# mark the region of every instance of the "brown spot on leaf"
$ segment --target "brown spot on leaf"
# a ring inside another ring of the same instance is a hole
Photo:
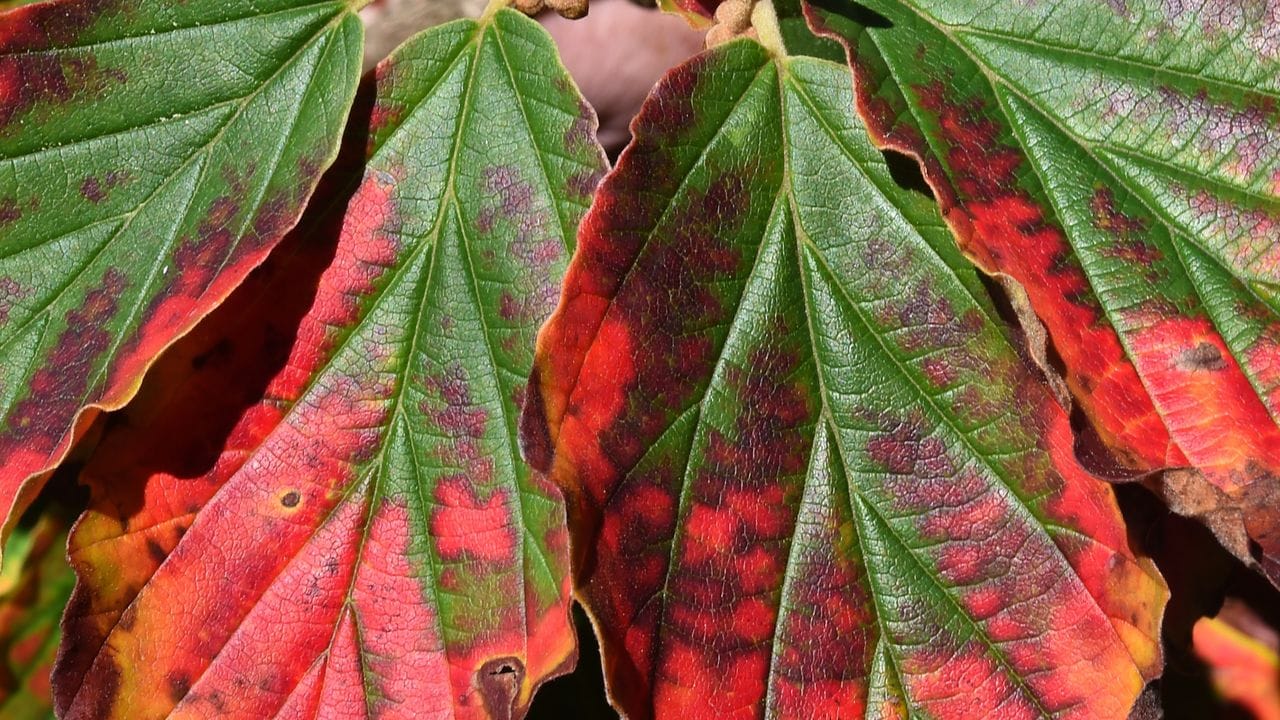
[[[169,695],[170,699],[176,704],[181,702],[190,692],[191,682],[187,676],[179,672],[176,672],[169,675],[167,680]]]
[[[149,538],[146,542],[146,546],[148,554],[154,562],[158,565],[164,562],[168,555],[167,550],[157,541]]]
[[[565,146],[570,150],[576,152],[591,148],[594,144],[594,134],[593,129],[596,123],[595,111],[584,100],[578,99],[579,111],[572,124],[566,131],[563,138]]]
[[[524,664],[516,657],[506,657],[490,660],[483,664],[476,674],[476,685],[480,690],[486,710],[492,718],[509,719],[514,715],[516,703],[524,680],[525,672]]]
[[[301,497],[298,491],[290,491],[283,495],[280,501],[282,506],[286,508],[292,508],[297,507],[301,499]]]
[[[1222,371],[1228,367],[1220,349],[1215,344],[1206,341],[1200,343],[1193,348],[1182,352],[1174,362],[1179,369],[1194,371]]]
[[[89,98],[102,94],[109,85],[123,83],[127,78],[125,72],[118,68],[101,69],[93,56],[84,53],[71,55],[40,52],[6,55],[0,49],[0,105],[0,129],[4,129],[18,117],[41,103],[64,103],[77,98]]]
[[[22,211],[14,197],[0,199],[0,225],[12,224],[22,217]]]
[[[80,185],[80,193],[86,199],[94,203],[99,203],[106,199],[108,192],[124,183],[128,176],[125,172],[112,170],[108,172],[100,179],[96,176],[87,176]]]

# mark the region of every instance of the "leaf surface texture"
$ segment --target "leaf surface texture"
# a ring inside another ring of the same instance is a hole
[[[971,265],[961,256],[931,201],[897,186],[857,120],[848,68],[815,58],[775,58],[752,40],[739,40],[705,53],[665,76],[634,123],[634,140],[603,184],[583,225],[560,305],[541,335],[521,434],[528,457],[568,493],[576,582],[601,635],[611,696],[630,717],[1122,717],[1160,664],[1158,633],[1166,590],[1151,564],[1132,555],[1111,489],[1076,463],[1067,416],[1014,346]]]
[[[520,717],[539,683],[570,668],[576,650],[569,615],[568,548],[561,495],[518,460],[516,418],[537,326],[551,310],[575,229],[605,162],[594,136],[595,118],[564,71],[544,30],[514,11],[502,10],[480,21],[456,21],[421,34],[379,66],[365,165],[333,246],[321,231],[298,232],[225,308],[157,367],[157,381],[109,432],[85,474],[95,498],[71,540],[70,555],[80,576],[55,685],[64,717]]]

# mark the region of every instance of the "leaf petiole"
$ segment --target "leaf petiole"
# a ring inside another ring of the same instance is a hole
[[[773,56],[781,58],[788,56],[783,40],[777,16],[772,0],[756,0],[751,13],[751,25],[755,30],[759,41]]]

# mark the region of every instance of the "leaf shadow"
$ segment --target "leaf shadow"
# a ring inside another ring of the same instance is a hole
[[[96,503],[109,499],[114,516],[127,519],[143,507],[147,479],[159,474],[193,480],[209,476],[228,446],[233,432],[249,410],[263,402],[270,382],[286,365],[302,321],[314,301],[323,274],[335,257],[343,216],[362,176],[374,104],[374,84],[369,74],[359,87],[337,159],[323,176],[295,229],[286,235],[268,258],[217,308],[159,358],[133,402],[106,418],[102,441],[85,469]]]

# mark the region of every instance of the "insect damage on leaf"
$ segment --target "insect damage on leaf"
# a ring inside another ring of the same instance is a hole
[[[112,427],[85,472],[94,500],[71,538],[70,555],[81,580],[67,615],[68,641],[54,679],[63,718],[101,718],[194,713],[220,716],[521,717],[540,683],[571,668],[576,652],[569,617],[568,544],[559,492],[518,461],[514,426],[537,325],[550,312],[576,224],[585,210],[581,178],[602,175],[604,154],[594,139],[594,118],[558,61],[545,30],[505,8],[481,20],[451,22],[420,35],[379,66],[369,136],[349,138],[369,158],[347,202],[340,227],[327,235],[310,226],[294,234],[228,303],[160,361],[154,382]]]
[[[1174,508],[1202,517],[1235,554],[1280,583],[1280,514],[1273,509],[1280,481],[1280,305],[1274,290],[1280,280],[1275,231],[1280,213],[1280,147],[1274,106],[1277,57],[1245,47],[1264,47],[1274,23],[1251,11],[1212,20],[1208,6],[1144,2],[1113,4],[1113,13],[1083,0],[1041,6],[872,0],[863,4],[885,20],[877,27],[858,27],[843,0],[811,0],[806,8],[813,27],[845,42],[857,78],[859,107],[877,144],[917,156],[963,249],[986,270],[1007,274],[1020,283],[1065,367],[1065,380],[1097,430],[1121,460],[1136,472],[1181,468],[1163,487]],[[1072,34],[1093,27],[1087,48]]]
[[[331,160],[359,72],[360,21],[338,0],[194,0],[171,7],[131,0],[56,0],[18,8],[0,15],[0,349],[0,523],[6,532],[49,470],[59,463],[92,412],[125,404],[156,355],[223,300],[296,221],[320,173]]]
[[[541,333],[522,430],[530,461],[567,491],[576,583],[600,633],[611,697],[628,716],[795,717],[926,714],[946,717],[1123,716],[1161,664],[1158,636],[1166,590],[1150,562],[1133,555],[1111,490],[1076,463],[1068,418],[1039,377],[1022,362],[972,271],[924,197],[899,188],[853,118],[852,83],[841,65],[807,58],[774,58],[754,41],[738,39],[679,66],[658,84],[634,125],[634,140],[603,184],[581,230],[558,310]]]

